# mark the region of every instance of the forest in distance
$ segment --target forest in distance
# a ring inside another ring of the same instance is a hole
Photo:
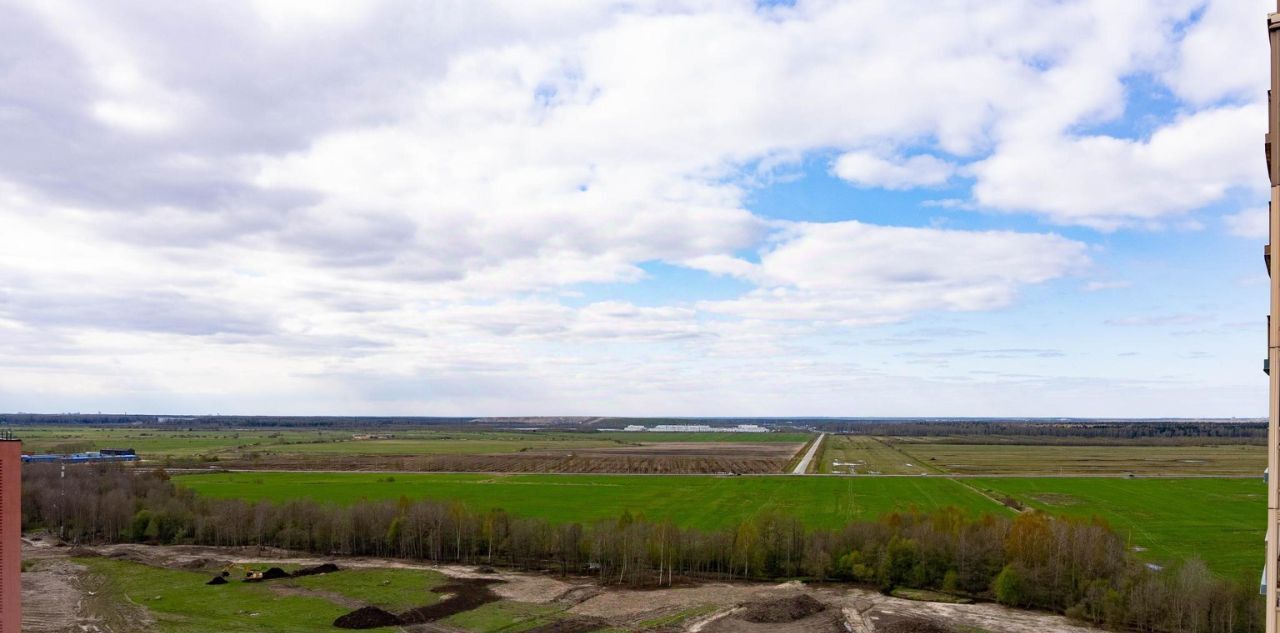
[[[181,430],[256,429],[369,429],[504,430],[594,431],[621,428],[628,425],[705,424],[714,427],[729,427],[741,424],[760,424],[773,430],[786,432],[801,430],[831,433],[912,436],[1001,436],[1039,438],[1067,437],[1079,439],[1139,439],[1206,438],[1263,441],[1267,431],[1266,419],[1225,418],[1219,419],[1165,418],[1140,419],[1084,418],[804,418],[755,418],[751,417],[701,418],[550,417],[434,417],[173,415],[0,413],[0,426],[132,427]]]
[[[591,523],[561,523],[511,516],[501,509],[475,510],[462,505],[406,498],[341,506],[303,500],[278,503],[206,498],[174,485],[162,470],[137,472],[111,464],[65,469],[39,464],[23,469],[24,530],[48,530],[76,543],[142,542],[156,544],[267,545],[322,554],[397,557],[440,563],[486,564],[597,577],[602,582],[638,586],[669,585],[687,579],[757,580],[802,579],[874,586],[886,591],[901,587],[948,591],[1015,606],[1051,610],[1095,624],[1146,631],[1223,633],[1261,631],[1261,610],[1254,589],[1216,577],[1196,559],[1155,571],[1136,559],[1119,536],[1100,520],[1057,518],[1034,512],[1011,516],[969,516],[955,509],[889,513],[874,521],[854,521],[834,529],[813,529],[782,513],[764,512],[725,529],[689,529],[631,514]],[[66,486],[78,494],[63,495]]]

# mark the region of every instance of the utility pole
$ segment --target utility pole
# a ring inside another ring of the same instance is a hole
[[[1280,0],[1277,0],[1277,12],[1268,15],[1268,36],[1270,48],[1270,81],[1268,93],[1268,126],[1265,141],[1265,151],[1271,194],[1269,206],[1269,242],[1264,248],[1264,258],[1270,279],[1270,310],[1267,321],[1268,337],[1268,350],[1265,368],[1269,377],[1267,502],[1266,559],[1262,579],[1266,596],[1265,619],[1267,633],[1279,633],[1277,616],[1280,612],[1277,577],[1280,567],[1280,480],[1280,274],[1273,267],[1271,251],[1272,244],[1280,244],[1280,151],[1272,152],[1272,139],[1280,138]]]

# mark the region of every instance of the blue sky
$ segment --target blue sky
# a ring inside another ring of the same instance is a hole
[[[1265,2],[1232,0],[1147,2],[757,2],[708,0],[646,3],[196,2],[160,7],[34,1],[6,5],[0,35],[0,410],[402,415],[1259,416],[1264,414],[1266,183],[1262,156],[1266,79]]]

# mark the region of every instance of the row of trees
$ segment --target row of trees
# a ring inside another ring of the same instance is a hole
[[[1117,440],[1142,444],[1192,444],[1210,440],[1216,443],[1262,443],[1268,431],[1265,421],[1215,422],[1211,421],[1155,420],[1108,422],[1102,421],[1007,421],[985,420],[945,421],[847,421],[833,420],[814,425],[828,432],[885,436],[928,436],[949,437],[949,441],[983,443],[993,437],[1036,444],[1044,443],[1057,444],[1112,442]]]
[[[189,543],[224,546],[267,545],[324,554],[402,557],[437,562],[504,565],[526,569],[596,575],[602,582],[635,585],[672,584],[677,578],[736,579],[805,578],[873,584],[885,590],[901,587],[925,588],[992,598],[1008,605],[1055,610],[1090,622],[1145,631],[1224,633],[1260,631],[1261,602],[1247,591],[1215,577],[1197,560],[1157,573],[1133,559],[1122,540],[1100,522],[1068,520],[1028,512],[1013,518],[987,516],[973,520],[957,509],[889,514],[874,522],[852,522],[838,529],[814,530],[790,516],[766,512],[726,530],[693,530],[631,514],[592,524],[560,524],[511,516],[501,510],[476,511],[460,505],[407,499],[340,506],[302,500],[278,503],[207,499],[172,485],[162,471],[143,473],[113,465],[88,465],[65,468],[35,464],[23,468],[23,516],[25,529],[46,528],[73,542]]]

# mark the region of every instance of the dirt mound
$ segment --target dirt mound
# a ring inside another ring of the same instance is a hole
[[[595,586],[581,586],[571,588],[555,598],[555,602],[571,604],[578,604],[603,593],[603,589]]]
[[[278,567],[271,567],[264,572],[262,578],[264,580],[271,580],[292,577],[289,573]]]
[[[400,617],[377,607],[366,606],[338,618],[332,623],[336,627],[350,629],[367,629],[399,625],[403,623]]]
[[[228,584],[226,578],[221,575],[216,576],[206,583],[208,585],[221,585]]]
[[[827,609],[825,605],[806,594],[800,594],[795,596],[760,602],[746,604],[740,617],[744,620],[755,623],[782,623],[791,622],[805,618]]]
[[[525,633],[588,633],[609,627],[609,623],[605,620],[591,617],[571,617],[525,630]]]
[[[877,633],[956,633],[954,629],[938,623],[922,619],[914,618],[898,620],[877,627]]]
[[[103,555],[95,550],[88,548],[79,546],[75,546],[67,550],[66,554],[71,557],[82,558],[93,558],[100,557]]]
[[[431,622],[459,613],[472,610],[484,604],[497,601],[501,598],[488,586],[500,581],[490,579],[458,579],[454,582],[433,588],[431,592],[452,595],[437,603],[416,608],[401,614],[400,618],[403,624],[415,624]]]
[[[317,566],[301,568],[293,572],[292,577],[299,577],[337,572],[341,569],[336,564],[330,563],[325,563]]]
[[[206,558],[202,557],[179,563],[175,567],[181,569],[194,570],[209,569],[213,569],[225,567],[228,563],[227,561],[222,561],[211,558]]]

